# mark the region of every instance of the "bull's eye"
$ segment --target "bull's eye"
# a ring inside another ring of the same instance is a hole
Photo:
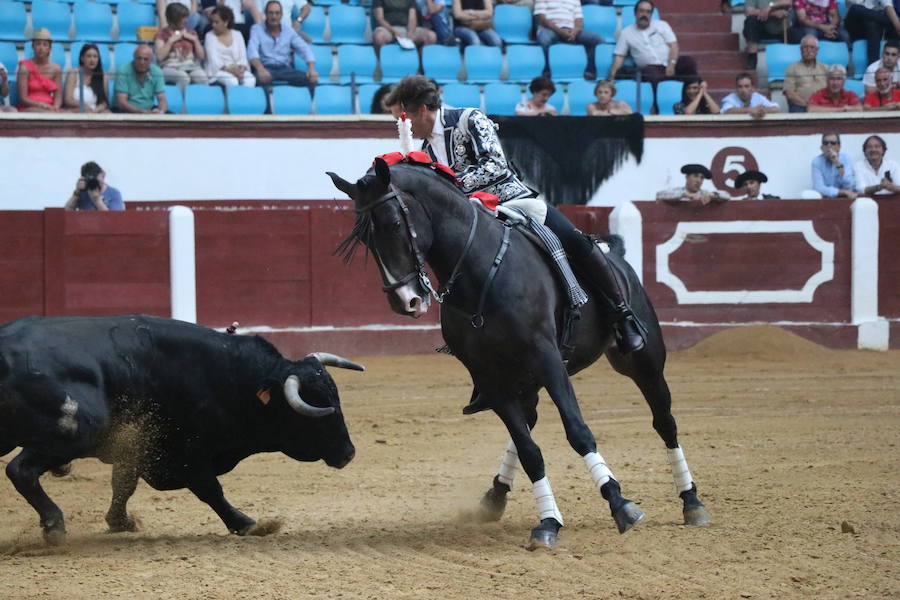
[[[398,220],[392,223],[392,229],[395,231],[399,231],[402,227],[402,221]]]

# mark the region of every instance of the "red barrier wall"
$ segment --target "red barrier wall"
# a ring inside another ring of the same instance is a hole
[[[44,313],[44,213],[37,211],[2,211],[0,215],[0,322],[5,322],[29,314],[39,315]]]

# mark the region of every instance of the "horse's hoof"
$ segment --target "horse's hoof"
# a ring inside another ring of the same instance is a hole
[[[63,522],[59,521],[51,525],[43,527],[43,537],[46,543],[51,546],[59,546],[65,541],[66,535],[65,527]]]
[[[135,519],[129,515],[123,522],[109,523],[107,533],[135,533],[140,531],[141,529],[139,520]]]
[[[633,527],[637,522],[644,518],[645,514],[634,502],[629,500],[623,503],[613,514],[619,533],[623,534]]]
[[[63,477],[69,475],[71,471],[72,467],[71,462],[69,462],[58,466],[54,468],[50,469],[51,474],[56,477]]]
[[[685,525],[700,526],[711,524],[711,516],[704,505],[701,504],[698,506],[685,507],[683,511]]]
[[[479,507],[476,513],[476,519],[481,523],[498,521],[504,513],[507,503],[507,494],[494,488],[490,488],[484,495],[479,503]]]
[[[238,535],[255,536],[266,536],[277,532],[283,527],[283,521],[279,519],[264,519],[252,524],[241,533]]]
[[[551,549],[555,547],[559,529],[561,526],[554,518],[542,519],[541,524],[532,529],[530,539],[528,545],[526,546],[527,550],[532,551],[539,549]]]

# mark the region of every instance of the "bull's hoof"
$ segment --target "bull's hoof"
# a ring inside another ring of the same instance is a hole
[[[645,514],[633,501],[626,500],[613,512],[613,516],[620,534],[624,533],[631,529],[637,522],[644,518]]]
[[[505,510],[507,503],[507,494],[509,491],[509,487],[503,484],[498,485],[495,481],[494,486],[485,493],[480,502],[476,517],[479,522],[491,522],[498,521],[502,516]]]
[[[276,533],[283,527],[283,521],[279,519],[264,519],[250,525],[238,534],[244,536],[265,536]]]
[[[555,547],[559,530],[562,526],[553,518],[542,519],[540,524],[531,530],[531,535],[528,545],[526,546],[527,550],[532,551],[539,549],[551,549]]]
[[[46,543],[51,546],[59,546],[65,541],[66,531],[64,522],[61,518],[60,520],[42,524],[42,529],[43,537]]]
[[[702,503],[696,506],[685,507],[683,511],[685,525],[700,526],[711,524],[711,517],[705,506]]]
[[[72,467],[71,463],[65,463],[54,468],[50,469],[51,474],[56,477],[63,477],[69,475],[71,471]]]
[[[140,521],[128,515],[124,520],[109,522],[108,520],[108,526],[107,533],[135,533],[141,531],[141,526]]]

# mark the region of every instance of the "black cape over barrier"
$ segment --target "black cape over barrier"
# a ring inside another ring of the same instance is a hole
[[[640,163],[643,151],[644,121],[641,114],[601,117],[513,117],[491,116],[499,125],[499,136],[506,155],[527,184],[541,192],[547,202],[553,205],[566,204],[585,205],[595,193],[602,182],[612,176],[630,154]]]

